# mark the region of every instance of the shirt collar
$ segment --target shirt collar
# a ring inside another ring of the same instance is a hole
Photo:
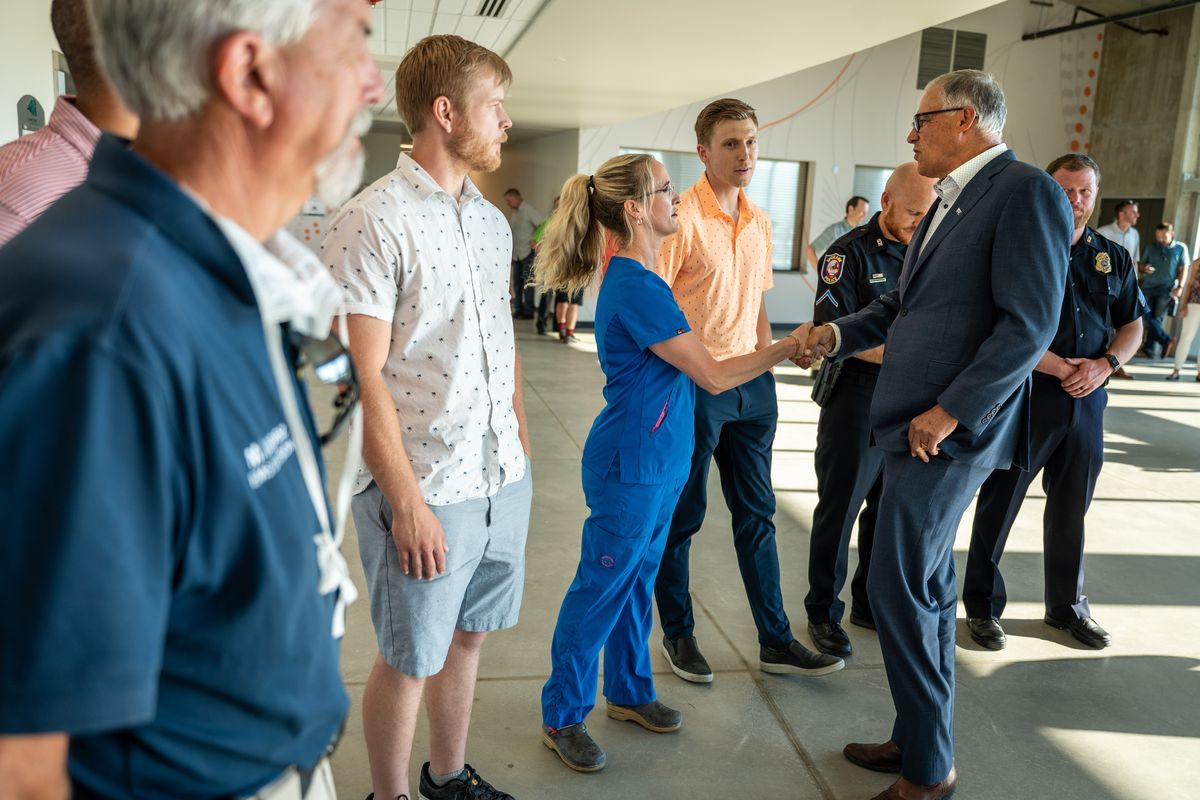
[[[62,95],[57,100],[47,125],[51,129],[86,160],[90,160],[102,133],[77,107],[74,96]]]
[[[1001,142],[982,152],[956,168],[934,186],[935,192],[947,203],[954,202],[970,181],[976,175],[989,163],[995,158],[1008,150],[1007,145]]]
[[[400,152],[397,163],[397,169],[412,188],[420,197],[422,201],[427,201],[436,194],[441,193],[453,200],[452,196],[434,180],[432,176],[422,167],[406,152]],[[465,180],[461,199],[458,203],[460,206],[483,196],[471,179],[468,175]]]
[[[255,295],[244,269],[227,238],[203,209],[172,179],[148,161],[129,149],[127,141],[110,134],[102,134],[91,162],[86,183],[100,192],[122,202],[151,223],[163,237],[172,241],[200,266],[215,276],[245,303],[255,303]]]
[[[866,238],[868,250],[874,252],[884,249],[890,240],[885,237],[879,225],[879,219],[882,212],[878,211],[866,222]]]
[[[704,216],[729,216],[720,205],[710,184],[706,171],[695,185],[698,199]],[[748,220],[753,219],[755,212],[754,206],[750,204],[743,189],[739,188],[738,195],[739,217]]]

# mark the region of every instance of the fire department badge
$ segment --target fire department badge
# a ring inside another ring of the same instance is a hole
[[[828,284],[836,284],[840,279],[843,272],[844,255],[839,253],[830,253],[825,255],[823,260],[821,277],[824,282]]]
[[[1094,267],[1097,272],[1104,274],[1110,273],[1112,269],[1110,255],[1105,252],[1101,252],[1096,255]]]

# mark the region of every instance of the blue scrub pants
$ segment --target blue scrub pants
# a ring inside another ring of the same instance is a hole
[[[606,477],[583,467],[583,488],[590,513],[583,527],[580,563],[560,609],[551,648],[552,672],[542,691],[543,723],[556,730],[582,722],[595,706],[600,649],[604,650],[604,696],[618,705],[638,705],[655,700],[648,641],[652,625],[652,592],[671,520],[686,474],[659,484],[632,484],[619,482],[619,466],[614,464]]]
[[[868,591],[896,713],[892,737],[902,753],[902,777],[923,786],[944,780],[954,762],[953,723],[955,688],[955,621],[957,601],[953,545],[961,517],[991,470],[972,466],[941,455],[926,464],[906,452],[886,451],[883,456],[883,486],[868,579]]]

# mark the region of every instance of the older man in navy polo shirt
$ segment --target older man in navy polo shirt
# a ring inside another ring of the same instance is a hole
[[[0,557],[0,795],[23,797],[206,797],[331,798],[327,752],[349,705],[337,670],[340,615],[353,590],[332,529],[315,426],[294,368],[302,352],[315,361],[338,301],[337,285],[301,245],[275,234],[316,188],[331,203],[347,197],[360,180],[362,153],[357,138],[366,106],[382,98],[382,81],[365,45],[372,14],[364,0],[91,0],[100,61],[126,105],[144,120],[133,149],[111,136],[100,139],[87,180],[0,250],[0,449],[19,467],[0,486],[6,522]]]

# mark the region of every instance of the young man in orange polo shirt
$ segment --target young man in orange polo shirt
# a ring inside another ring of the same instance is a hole
[[[663,650],[677,676],[696,683],[712,682],[712,671],[697,646],[689,587],[689,540],[700,528],[705,517],[707,477],[712,458],[716,459],[726,502],[732,515],[734,544],[739,567],[760,639],[760,669],[770,673],[823,675],[843,668],[843,659],[810,651],[794,639],[782,601],[773,517],[775,505],[770,472],[772,448],[778,414],[774,377],[769,373],[716,396],[697,392],[694,448],[690,474],[676,507],[654,592],[664,633]],[[706,173],[683,196],[677,211],[680,229],[663,243],[656,269],[670,286],[690,325],[718,361],[771,345],[771,335],[763,295],[773,285],[770,217],[747,199],[744,190],[753,176],[758,154],[757,119],[753,108],[741,101],[727,98],[712,102],[701,111],[695,123],[698,153]]]

